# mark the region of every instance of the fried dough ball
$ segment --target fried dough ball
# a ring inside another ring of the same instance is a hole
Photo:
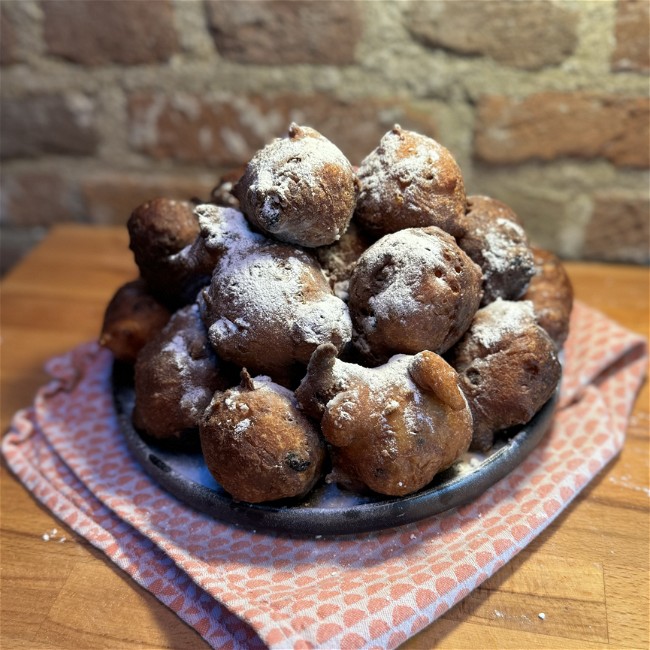
[[[414,356],[397,355],[378,368],[368,368],[337,360],[335,347],[325,345],[318,348],[310,361],[307,373],[295,395],[305,412],[315,417],[321,416],[321,431],[332,447],[331,453],[334,470],[331,479],[353,489],[361,484],[378,493],[394,496],[410,494],[427,485],[437,473],[449,467],[469,447],[473,423],[467,401],[460,389],[458,375],[440,356],[426,350]]]
[[[441,354],[452,346],[468,328],[480,302],[482,277],[479,267],[457,246],[453,237],[435,227],[405,229],[385,236],[365,251],[359,259],[350,279],[349,290],[349,307],[354,327],[354,345],[369,364],[382,363],[395,353],[416,353],[427,349]]]
[[[532,303],[525,301],[512,302],[498,299],[478,311],[469,330],[449,354],[449,362],[459,373],[462,387],[471,408],[474,422],[472,448],[486,452],[493,444],[495,433],[503,429],[528,422],[553,394],[561,375],[561,368],[553,341],[536,322]]]
[[[135,364],[135,406],[133,414],[133,422],[136,428],[157,439],[176,439],[196,433],[200,418],[216,390],[224,390],[235,383],[232,371],[217,358],[207,339],[207,331],[201,319],[198,306],[194,304],[178,310],[163,330],[142,349]]]
[[[239,246],[232,246],[217,264],[210,286],[203,291],[205,306],[203,317],[209,329],[209,339],[220,357],[258,374],[270,375],[273,380],[284,385],[291,385],[302,373],[316,347],[323,343],[332,342],[339,350],[351,339],[351,324],[347,307],[343,301],[333,295],[326,279],[314,257],[303,250],[290,245],[272,241],[256,242],[242,240]]]
[[[254,503],[303,496],[309,492],[321,476],[325,455],[325,446],[313,423],[299,410],[293,393],[264,377],[251,378],[244,369],[240,386],[215,394],[200,424],[201,447],[208,469],[221,486],[236,499]]]
[[[192,301],[195,296],[189,295],[186,288],[190,281],[186,263],[179,263],[180,254],[195,241],[200,231],[198,220],[194,213],[194,206],[191,202],[162,198],[157,198],[142,204],[133,211],[127,223],[130,240],[130,246],[141,275],[154,295],[169,307],[174,308]]]
[[[536,268],[536,273],[532,278],[527,290],[522,299],[531,301],[539,324],[549,335],[559,349],[563,346],[568,336],[570,319],[573,302],[573,289],[569,278],[559,258],[552,253],[538,248],[532,247]]]
[[[142,264],[147,268],[152,265],[156,265],[160,260],[176,253],[195,240],[199,232],[198,221],[193,212],[193,204],[188,201],[183,201],[164,198],[156,198],[140,205],[132,213],[127,223],[127,227],[130,238],[130,247],[134,254],[136,264]]]
[[[316,248],[315,253],[323,271],[328,280],[333,291],[341,298],[347,300],[348,294],[349,279],[353,269],[362,253],[375,241],[356,224],[353,219],[346,231],[338,241],[328,246]]]
[[[456,237],[463,234],[462,219],[466,201],[464,184],[460,168],[449,151],[436,141],[423,135],[403,129],[397,124],[383,136],[378,147],[363,160],[357,173],[361,186],[354,217],[361,225],[379,236],[412,227],[436,226]]]
[[[171,315],[170,311],[150,294],[145,280],[140,279],[126,283],[120,287],[109,302],[106,309],[99,341],[100,345],[110,350],[115,358],[126,363],[134,363],[139,352],[146,343],[162,330],[168,321]]]
[[[194,206],[190,203],[161,199],[145,203],[135,210],[128,223],[132,249],[141,274],[156,297],[173,309],[194,302],[198,291],[209,283],[215,264],[231,244],[243,238],[262,240],[263,236],[252,232],[244,216],[235,209],[206,204]],[[182,238],[177,231],[184,233]]]
[[[233,191],[248,219],[262,231],[282,241],[308,247],[324,246],[336,241],[347,228],[354,210],[358,189],[358,182],[350,163],[336,146],[315,130],[291,123],[287,138],[276,139],[256,154],[248,164],[243,178],[238,182]]]
[[[486,196],[470,196],[467,201],[468,209],[464,218],[466,233],[458,239],[458,245],[476,263],[481,267],[484,277],[482,307],[499,298],[515,301],[523,295],[535,271],[534,259],[525,233],[516,214],[506,204]]]

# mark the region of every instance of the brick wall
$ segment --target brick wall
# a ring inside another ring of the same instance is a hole
[[[356,164],[376,146],[381,135],[396,122],[437,138],[452,150],[462,167],[469,192],[490,194],[510,204],[520,215],[534,240],[566,257],[648,263],[649,111],[649,3],[645,0],[440,0],[422,1],[220,0],[1,0],[0,9],[2,204],[2,267],[7,267],[54,223],[69,221],[123,224],[134,206],[155,195],[205,197],[222,171],[246,161],[257,148],[285,131],[291,119],[315,127],[331,138]]]

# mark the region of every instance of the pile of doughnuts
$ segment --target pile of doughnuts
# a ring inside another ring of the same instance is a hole
[[[132,421],[142,436],[168,444],[199,443],[208,469],[232,498],[253,503],[305,497],[319,481],[335,482],[348,490],[398,497],[417,492],[470,449],[488,451],[500,432],[529,421],[552,395],[562,374],[558,354],[567,336],[573,289],[557,257],[531,246],[516,214],[505,204],[485,196],[466,196],[461,170],[448,150],[431,138],[394,126],[356,170],[334,144],[312,128],[291,124],[287,135],[262,148],[239,173],[223,178],[206,203],[157,198],[137,207],[128,220],[129,241],[141,278],[120,288],[108,306],[100,341],[121,362],[134,365],[135,406]]]

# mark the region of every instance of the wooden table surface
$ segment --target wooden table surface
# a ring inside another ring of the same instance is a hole
[[[648,648],[648,584],[649,518],[648,459],[649,431],[647,382],[638,398],[623,451],[549,528],[506,566],[435,623],[405,644],[405,648],[550,648]],[[174,614],[38,504],[14,478],[3,463],[1,479],[1,648],[54,648],[208,648],[204,641]],[[2,430],[6,430],[14,411],[29,404],[37,388],[47,379],[42,367],[45,360],[97,335],[107,301],[118,286],[136,275],[124,228],[95,228],[64,226],[54,229],[47,239],[4,279],[2,291]],[[648,269],[642,268],[576,263],[567,265],[578,298],[638,333],[648,336]],[[66,542],[43,541],[43,535],[54,529]]]

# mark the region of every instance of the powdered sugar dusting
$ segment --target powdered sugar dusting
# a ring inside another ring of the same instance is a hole
[[[505,273],[512,265],[512,256],[513,248],[521,245],[526,239],[523,229],[517,224],[507,219],[500,218],[495,221],[497,228],[490,228],[484,235],[486,245],[482,252],[484,258],[488,265],[483,269],[487,276],[494,273]]]
[[[264,375],[260,375],[253,378],[253,383],[255,390],[264,390],[278,394],[289,400],[297,409],[297,403],[294,392],[274,382],[269,376]]]
[[[252,421],[248,418],[245,419],[238,422],[234,429],[234,435],[239,436],[244,432],[251,426]]]
[[[261,243],[265,241],[265,236],[252,231],[245,217],[239,210],[208,204],[200,204],[194,210],[198,218],[201,235],[205,246],[210,250],[222,247],[232,246],[237,243],[245,245],[254,242]]]
[[[229,300],[233,300],[237,306],[236,311],[241,312],[245,321],[250,323],[265,318],[279,324],[286,323],[290,315],[290,309],[301,289],[301,278],[304,271],[304,263],[293,256],[279,262],[271,252],[264,249],[250,249],[246,247],[239,247],[230,251],[218,269],[218,274],[224,281],[219,288],[225,291]],[[238,331],[241,327],[224,317],[227,329]]]
[[[209,356],[196,359],[192,357],[188,348],[188,341],[182,331],[175,333],[173,337],[165,343],[160,353],[170,355],[177,372],[183,392],[180,401],[180,409],[195,421],[201,416],[206,405],[212,397],[211,391],[205,386],[200,385],[195,378],[203,376],[201,369],[208,365],[212,365],[213,361]],[[203,324],[200,318],[198,304],[193,304],[185,308],[191,315],[195,323],[202,328]]]
[[[435,140],[419,135],[415,138],[411,138],[414,134],[402,130],[397,124],[393,129],[384,135],[378,148],[367,156],[361,163],[359,176],[362,180],[361,198],[378,205],[392,202],[395,183],[401,188],[401,195],[411,211],[421,211],[422,207],[416,192],[419,185],[435,183],[439,174],[438,164],[445,149]],[[414,143],[407,149],[404,145],[402,134],[406,134]],[[386,182],[389,177],[392,182]]]
[[[414,356],[406,355],[395,355],[384,365],[374,368],[367,368],[335,359],[332,369],[332,379],[339,392],[326,406],[327,410],[337,406],[338,426],[344,426],[345,422],[353,420],[352,413],[359,399],[358,391],[354,387],[355,383],[365,384],[376,403],[385,405],[380,417],[381,427],[388,435],[386,439],[386,451],[389,456],[397,453],[396,441],[387,418],[396,410],[400,408],[400,404],[395,398],[405,398],[402,404],[404,417],[408,427],[413,433],[419,429],[418,422],[424,419],[429,420],[425,411],[420,408],[421,401],[421,392],[411,378],[408,368]],[[342,409],[347,404],[348,408]]]
[[[339,148],[310,127],[300,127],[292,123],[288,138],[278,138],[256,153],[249,164],[255,172],[255,182],[250,186],[250,190],[255,192],[270,193],[277,198],[266,206],[270,214],[275,214],[282,205],[284,201],[288,201],[292,184],[300,184],[309,187],[320,183],[323,168],[328,164],[343,165],[351,170],[351,165]]]
[[[499,343],[505,336],[525,329],[536,322],[532,301],[509,301],[498,299],[478,311],[468,334],[485,347],[489,348]]]
[[[348,175],[352,194],[353,169],[350,163],[338,147],[313,129],[292,124],[289,130],[289,137],[276,139],[257,153],[249,163],[245,179],[250,179],[242,203],[247,213],[264,230],[285,241],[291,241],[310,246],[337,241],[352,217],[353,203],[348,206],[343,199],[322,207],[321,197],[330,197],[331,191],[328,179],[328,169],[338,168]],[[285,212],[290,215],[296,207],[303,209],[302,220],[317,222],[321,229],[331,230],[326,242],[303,240],[291,225],[283,224]],[[332,217],[331,210],[340,208],[343,212],[341,220]]]
[[[314,346],[334,340],[347,341],[351,335],[351,322],[346,305],[332,293],[322,272],[303,251],[285,244],[273,243],[260,244],[246,239],[235,240],[217,265],[206,301],[217,305],[212,314],[214,320],[210,327],[210,337],[219,352],[221,342],[239,340],[244,344],[249,341],[265,339],[271,331],[290,339],[295,343],[308,343]],[[312,292],[310,296],[305,295],[306,291]]]
[[[443,256],[445,245],[444,241],[419,229],[405,229],[385,237],[366,251],[362,257],[363,265],[377,270],[377,276],[381,277],[383,273],[390,272],[390,276],[386,277],[381,291],[369,299],[369,305],[377,316],[386,319],[402,319],[413,315],[428,305],[417,299],[413,290],[421,281],[423,274],[429,275],[437,268],[444,268],[447,263]],[[368,329],[373,329],[374,323],[366,322]],[[437,282],[444,283],[444,279],[433,276]]]

